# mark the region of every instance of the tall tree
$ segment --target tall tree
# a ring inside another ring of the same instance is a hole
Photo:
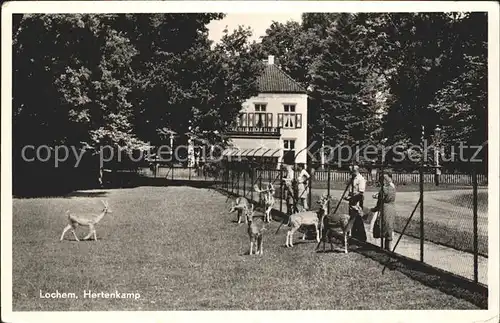
[[[130,148],[143,144],[131,132],[132,105],[127,96],[132,90],[133,73],[129,65],[137,52],[128,39],[111,27],[109,22],[114,19],[115,15],[24,15],[14,38],[14,124],[15,140],[23,145],[28,143],[52,145],[59,144],[96,147],[105,144],[118,145],[125,148]],[[24,95],[25,90],[30,88],[30,95]]]
[[[168,128],[178,133],[188,133],[190,125],[193,131],[223,133],[233,120],[241,108],[241,104],[247,99],[257,93],[256,79],[260,72],[260,65],[254,50],[248,39],[252,35],[248,29],[240,28],[231,33],[227,31],[223,36],[220,43],[213,46],[204,32],[198,33],[192,42],[191,47],[187,48],[183,52],[171,51],[167,48],[158,51],[154,54],[153,63],[146,64],[147,68],[141,74],[137,91],[138,107],[136,111],[137,131],[143,137],[153,142],[159,143],[160,139],[157,134],[158,129]]]
[[[375,97],[378,83],[378,77],[372,73],[373,65],[369,58],[369,54],[372,49],[366,41],[367,28],[364,24],[366,17],[362,14],[346,14],[341,16],[339,21],[326,30],[327,37],[323,40],[325,49],[314,65],[313,72],[313,95],[321,99],[319,109],[325,136],[326,142],[344,142],[352,144],[356,142],[364,142],[369,138],[375,136],[380,126],[380,120],[377,116],[376,109],[377,109]]]

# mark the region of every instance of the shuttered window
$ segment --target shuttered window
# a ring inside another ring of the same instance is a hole
[[[302,126],[302,114],[298,113],[300,114],[296,114],[296,128],[301,128]]]
[[[248,113],[248,127],[253,127],[255,125],[254,120],[255,122],[255,117],[254,113]]]
[[[280,113],[278,115],[278,127],[282,128],[283,126],[283,115],[284,114]]]
[[[267,127],[271,127],[273,126],[272,117],[273,117],[272,113],[267,113]]]

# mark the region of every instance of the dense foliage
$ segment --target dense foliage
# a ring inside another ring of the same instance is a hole
[[[46,162],[43,166],[32,163],[28,166],[21,161],[22,148],[28,145],[51,147],[53,156],[55,147],[64,145],[78,152],[87,151],[84,156],[93,167],[79,167],[78,173],[92,168],[92,178],[96,180],[96,154],[103,146],[112,147],[117,151],[132,152],[167,143],[160,130],[166,128],[179,134],[188,132],[190,126],[200,136],[207,135],[212,141],[223,140],[213,134],[223,132],[239,111],[243,101],[257,93],[256,82],[261,66],[248,40],[251,33],[243,28],[225,34],[221,42],[213,47],[208,37],[207,24],[214,19],[221,19],[223,14],[133,14],[127,15],[105,14],[43,15],[37,14],[17,15],[14,20],[13,53],[13,113],[14,163],[22,175],[29,177],[29,173],[39,173],[41,166],[45,171],[50,168]]]
[[[412,144],[420,143],[422,125],[426,129],[425,138],[431,140],[435,128],[440,125],[442,141],[448,155],[461,142],[465,145],[481,145],[487,141],[487,18],[485,13],[410,13],[376,14],[309,13],[302,16],[302,22],[272,23],[262,41],[260,51],[278,56],[281,67],[310,90],[309,112],[309,132],[311,141],[323,141],[332,146],[341,142],[349,144],[377,143],[396,144],[406,149]],[[465,155],[471,157],[476,149],[469,149]]]

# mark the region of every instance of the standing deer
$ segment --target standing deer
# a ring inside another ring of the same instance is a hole
[[[263,237],[264,233],[262,233],[266,230],[265,223],[263,219],[254,217],[254,208],[252,203],[250,208],[247,212],[248,224],[248,233],[250,240],[250,250],[249,255],[253,255],[253,247],[255,244],[255,254],[259,255],[263,255]]]
[[[68,220],[68,224],[64,229],[61,236],[60,241],[62,241],[66,232],[71,229],[74,236],[77,241],[80,241],[76,235],[75,230],[78,226],[85,226],[89,227],[89,232],[87,236],[82,239],[85,240],[89,238],[93,235],[96,242],[97,240],[95,226],[107,213],[112,213],[109,207],[107,202],[101,201],[103,203],[104,207],[100,214],[91,213],[85,214],[76,214],[72,213],[68,210],[66,212]]]
[[[316,231],[316,239],[319,244],[320,240],[320,229],[319,231],[320,220],[327,212],[327,207],[328,199],[324,194],[317,203],[321,206],[317,211],[306,211],[293,214],[289,217],[288,225],[291,229],[287,232],[286,241],[286,247],[293,247],[293,235],[297,230],[303,226],[314,226]],[[303,238],[305,238],[305,232]]]
[[[323,251],[325,248],[326,239],[330,242],[331,251],[333,249],[332,237],[335,229],[339,228],[342,232],[344,243],[344,253],[348,253],[348,236],[350,236],[351,231],[356,218],[358,215],[363,216],[363,209],[357,204],[349,208],[355,212],[351,215],[347,214],[326,214],[322,217],[321,221],[321,225],[323,233],[324,240],[323,241]]]
[[[254,190],[259,193],[263,193],[264,199],[265,220],[268,224],[271,220],[271,212],[275,202],[274,196],[275,192],[275,189],[272,183],[269,183],[266,190],[262,190],[256,185],[254,186]]]
[[[244,197],[239,197],[234,201],[233,201],[230,209],[229,212],[230,213],[237,211],[237,216],[238,224],[242,223],[241,222],[242,217],[244,217],[245,223],[247,223],[247,217],[246,215],[250,207],[250,204],[248,200]]]

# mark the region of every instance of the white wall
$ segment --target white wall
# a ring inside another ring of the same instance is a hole
[[[278,127],[278,113],[285,113],[284,108],[284,104],[295,104],[295,113],[302,113],[302,127],[298,129],[287,129],[281,128],[281,137],[279,143],[281,148],[283,148],[283,139],[295,139],[295,152],[297,153],[301,151],[297,156],[296,163],[306,163],[307,159],[307,153],[305,149],[307,146],[307,126],[308,122],[307,115],[307,94],[290,94],[286,93],[280,94],[262,93],[257,96],[249,99],[242,106],[241,113],[255,112],[254,104],[266,103],[266,113],[273,113],[273,118],[272,122],[274,127]],[[256,143],[260,140],[258,139],[249,139]],[[282,154],[280,154],[279,162],[282,162]],[[242,143],[242,140],[250,140],[248,139],[239,139],[238,142]]]

